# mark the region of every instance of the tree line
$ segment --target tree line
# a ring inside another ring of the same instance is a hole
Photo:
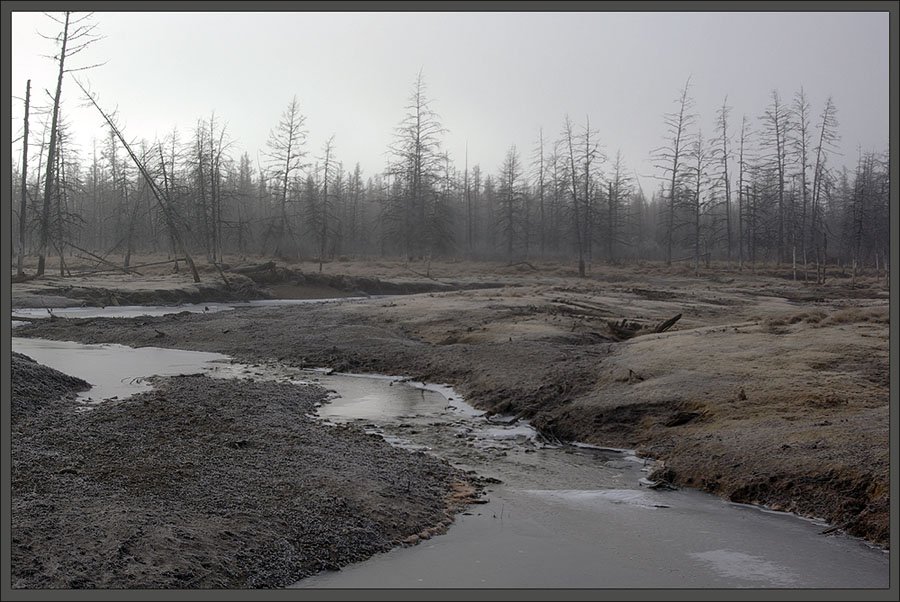
[[[59,273],[67,274],[66,256],[88,256],[112,265],[111,256],[124,256],[121,267],[128,271],[133,253],[163,253],[168,256],[205,255],[208,262],[221,262],[225,254],[260,255],[325,262],[338,257],[392,256],[412,261],[440,258],[496,259],[511,262],[545,259],[574,260],[583,276],[593,264],[653,260],[690,263],[696,272],[713,261],[726,261],[737,269],[768,262],[789,266],[795,278],[824,280],[827,266],[886,269],[889,252],[889,153],[860,150],[853,165],[844,165],[835,148],[839,138],[837,109],[831,98],[815,109],[802,87],[789,100],[775,90],[759,113],[735,119],[727,98],[706,122],[695,112],[689,79],[660,123],[661,146],[651,151],[658,186],[646,192],[621,151],[608,156],[588,115],[580,123],[565,115],[556,131],[536,131],[532,148],[509,147],[497,172],[487,173],[478,165],[454,162],[441,145],[446,130],[428,95],[423,74],[416,76],[389,149],[386,169],[370,175],[340,158],[340,141],[331,136],[319,149],[308,148],[305,114],[296,95],[273,124],[265,151],[255,158],[239,150],[224,119],[214,113],[200,118],[188,132],[173,129],[163,140],[129,142],[107,113],[108,133],[86,153],[73,149],[61,100],[67,58],[93,41],[93,26],[65,14],[58,58],[59,77],[39,142],[29,136],[30,83],[25,95],[24,155],[13,163],[12,241],[21,274],[23,255],[38,254],[40,274],[49,255],[59,258]]]

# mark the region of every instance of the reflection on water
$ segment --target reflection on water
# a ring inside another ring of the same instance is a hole
[[[12,318],[37,319],[45,319],[52,316],[66,318],[129,318],[145,316],[163,316],[182,312],[197,313],[214,313],[241,308],[318,304],[359,300],[368,297],[343,297],[345,298],[256,300],[244,302],[184,304],[168,306],[137,305],[133,306],[77,307],[55,308],[51,310],[44,308],[16,308],[12,310]]]
[[[64,373],[82,378],[91,384],[92,388],[80,394],[77,399],[83,402],[98,402],[106,399],[127,397],[152,388],[144,379],[156,375],[168,376],[197,373],[212,370],[219,363],[227,361],[228,357],[223,354],[175,350],[150,347],[134,348],[115,344],[87,345],[74,342],[12,337],[12,350],[27,355],[38,362],[56,369]]]

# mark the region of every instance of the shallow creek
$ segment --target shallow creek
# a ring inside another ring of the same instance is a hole
[[[220,378],[249,378],[317,384],[330,391],[330,399],[317,409],[324,423],[353,422],[414,453],[430,453],[488,480],[482,504],[471,505],[446,533],[410,547],[398,548],[336,572],[325,572],[297,583],[295,587],[419,587],[736,588],[888,588],[890,554],[840,534],[823,535],[824,522],[732,503],[691,490],[666,491],[646,487],[649,464],[628,451],[546,441],[525,422],[502,416],[487,417],[464,402],[451,388],[388,376],[335,374],[324,371],[308,371],[277,364],[237,364],[220,354],[151,348],[134,349],[118,345],[91,345],[13,337],[12,349],[96,385],[78,397],[82,411],[106,398],[124,397],[149,388],[146,377],[203,372]]]

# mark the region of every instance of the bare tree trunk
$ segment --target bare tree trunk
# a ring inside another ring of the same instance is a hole
[[[324,166],[323,187],[323,197],[321,203],[321,222],[319,260],[319,272],[321,273],[323,269],[323,263],[326,250],[327,242],[328,206],[328,192],[329,174],[331,159],[333,136],[327,141]]]
[[[40,227],[40,234],[39,257],[37,272],[37,276],[44,275],[49,230],[51,196],[54,179],[55,169],[54,171],[57,137],[58,117],[64,71],[64,63],[66,56],[70,12],[66,12],[61,44],[61,51],[59,55],[59,67],[57,85],[51,120],[51,131],[48,154],[44,196]]]
[[[123,268],[126,274],[129,272],[131,256],[134,250],[134,232],[140,205],[136,200],[132,209],[128,224],[128,228],[126,240],[126,250]],[[123,188],[125,196],[125,202],[127,207],[127,184]]]
[[[581,218],[579,208],[577,192],[577,178],[575,165],[573,140],[571,123],[567,115],[566,120],[566,134],[568,146],[573,203],[577,248],[579,261],[578,263],[579,277],[585,278],[585,267],[582,236]]]
[[[30,78],[26,85],[25,109],[24,116],[23,151],[20,207],[19,226],[19,233],[17,267],[17,276],[24,276],[23,265],[27,216],[27,173],[28,151],[29,123],[30,95]]]
[[[722,147],[722,158],[725,192],[725,207],[727,242],[727,259],[730,269],[732,257],[732,232],[731,209],[731,186],[730,177],[728,169],[728,159],[729,153],[727,145],[728,141],[727,132],[728,110],[726,97],[722,107],[720,115],[721,119],[720,123]]]
[[[539,162],[539,202],[540,224],[540,257],[543,261],[545,253],[545,205],[544,182],[544,163],[543,140],[543,133],[541,128],[540,133],[539,154],[540,152]]]
[[[670,159],[672,163],[668,207],[666,238],[666,265],[671,266],[674,232],[674,223],[679,166],[682,154],[682,144],[686,126],[692,119],[691,115],[685,114],[692,104],[692,100],[688,95],[690,84],[690,76],[682,90],[678,101],[679,105],[678,116],[672,115],[666,120],[669,124],[671,133],[674,137],[672,144]]]
[[[696,185],[694,203],[695,203],[694,218],[694,260],[695,276],[699,276],[700,245],[701,233],[701,203],[700,199],[701,189],[701,176],[699,163],[698,159],[698,164]],[[698,153],[700,152],[698,148]]]
[[[57,174],[56,178],[57,184],[56,213],[57,226],[56,231],[56,240],[53,245],[57,252],[59,259],[59,267],[60,277],[65,277],[65,263],[63,255],[63,227],[62,202],[63,188],[60,184],[60,174],[63,174],[62,182],[65,183],[62,163],[62,147],[57,154],[56,161],[56,168]]]
[[[796,281],[797,279],[797,252],[796,241],[792,245],[792,264],[793,280]]]
[[[472,247],[472,222],[473,218],[472,209],[472,202],[469,188],[468,177],[468,145],[466,140],[465,155],[464,178],[464,195],[466,207],[466,233],[467,251],[471,259]]]
[[[743,271],[744,252],[743,227],[744,201],[744,173],[745,169],[744,156],[744,148],[745,144],[747,119],[745,115],[742,120],[739,157],[738,194],[738,229],[738,253],[739,271]]]
[[[615,229],[616,211],[615,213],[616,204],[618,201],[617,194],[614,195],[613,185],[610,181],[608,184],[608,211],[609,225],[608,242],[607,240],[609,262],[614,264],[614,241],[616,233]]]

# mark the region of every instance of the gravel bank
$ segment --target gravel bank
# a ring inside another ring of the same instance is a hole
[[[16,355],[13,359],[13,403],[19,414],[12,427],[12,586],[18,588],[248,588],[281,587],[321,570],[331,570],[388,549],[417,534],[444,529],[472,489],[458,471],[433,457],[397,449],[357,428],[327,426],[309,415],[325,393],[317,387],[214,379],[198,375],[158,380],[156,390],[124,400],[107,402],[90,411],[75,412],[71,401],[50,401],[85,384]]]

